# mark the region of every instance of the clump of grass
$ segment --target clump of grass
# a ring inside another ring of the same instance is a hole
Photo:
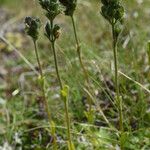
[[[75,24],[74,13],[76,9],[77,5],[77,0],[59,0],[61,4],[65,7],[64,14],[65,12],[65,15],[70,17],[72,22],[73,28],[75,39],[76,45],[76,49],[80,65],[82,69],[84,76],[86,84],[85,83],[88,92],[92,92],[90,90],[90,82],[88,72],[83,62],[82,57],[81,51],[81,47],[79,39],[77,32],[76,26]],[[87,118],[90,123],[93,123],[94,119],[94,117],[92,107],[93,100],[91,98],[89,94],[87,94],[87,98],[89,106],[89,110],[86,112],[85,113],[85,114]]]
[[[104,18],[110,23],[112,30],[112,35],[113,43],[112,41],[114,57],[115,76],[115,80],[116,96],[116,104],[118,109],[119,117],[119,124],[121,133],[120,138],[120,146],[122,150],[123,148],[123,144],[122,139],[121,141],[124,132],[123,121],[123,115],[122,104],[122,100],[119,91],[119,85],[118,68],[118,51],[117,53],[118,45],[117,47],[118,42],[118,38],[120,33],[121,33],[121,29],[124,13],[124,9],[122,5],[121,4],[120,0],[101,0],[102,4],[103,4],[101,8],[101,13]]]

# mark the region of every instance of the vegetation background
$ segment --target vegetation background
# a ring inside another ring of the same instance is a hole
[[[118,149],[118,132],[113,128],[118,126],[118,115],[112,104],[114,94],[113,59],[111,35],[110,27],[100,14],[100,0],[78,0],[78,6],[75,14],[77,27],[81,43],[83,60],[90,74],[91,85],[97,97],[97,99],[93,108],[95,111],[95,123],[89,124],[86,120],[84,112],[86,109],[86,99],[83,90],[84,80],[77,57],[75,49],[74,38],[70,19],[60,14],[56,21],[62,28],[61,36],[57,42],[57,46],[59,65],[62,79],[70,87],[69,108],[71,119],[72,136],[77,150],[99,150]],[[46,121],[40,117],[41,113],[36,102],[38,89],[37,86],[37,77],[36,73],[37,65],[32,43],[24,32],[24,18],[27,16],[39,16],[45,22],[46,18],[43,17],[43,12],[39,8],[38,1],[22,0],[0,0],[0,149],[8,149],[41,150],[45,149],[50,146],[50,135],[48,129],[48,125]],[[120,89],[123,100],[123,106],[125,133],[124,138],[125,150],[150,150],[150,50],[148,47],[148,42],[150,39],[150,0],[128,0],[123,2],[126,12],[123,31],[119,41],[119,71]],[[59,97],[59,92],[53,60],[53,56],[49,44],[44,35],[42,27],[39,43],[38,42],[39,51],[48,85],[49,106],[56,125],[59,149],[67,149],[64,118],[64,107]],[[101,108],[107,118],[114,127],[109,127],[101,115]]]

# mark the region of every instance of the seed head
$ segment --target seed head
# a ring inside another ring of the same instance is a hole
[[[115,28],[113,28],[114,30],[114,37],[117,41],[117,39],[121,31],[122,27],[122,23],[124,15],[124,7],[122,6],[120,1],[122,0],[101,0],[101,1],[103,5],[101,8],[101,13],[104,18]]]
[[[25,30],[28,35],[35,41],[38,39],[39,34],[39,30],[41,26],[41,22],[38,18],[26,17],[25,20]]]
[[[107,20],[112,24],[116,24],[118,22],[122,23],[120,22],[122,21],[124,14],[124,8],[121,4],[120,0],[101,0],[101,1],[103,5],[101,8],[101,13],[106,20]]]
[[[70,16],[72,16],[76,8],[77,4],[77,0],[59,0],[59,1],[65,8],[65,12],[64,10],[65,15]]]
[[[41,6],[46,12],[46,16],[49,20],[53,21],[51,20],[54,20],[57,15],[61,12],[60,7],[58,0],[39,0],[39,3]]]

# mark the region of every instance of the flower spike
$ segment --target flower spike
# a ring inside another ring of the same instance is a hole
[[[76,8],[77,4],[77,0],[59,0],[59,1],[65,8],[65,12],[64,10],[65,15],[70,16],[72,16]]]
[[[61,12],[60,7],[58,0],[39,0],[39,3],[41,6],[46,12],[46,16],[49,20],[53,21],[51,20],[54,20],[57,15]]]
[[[41,22],[38,18],[26,17],[25,20],[25,30],[28,35],[35,41],[38,39],[39,34],[39,30],[41,26]]]

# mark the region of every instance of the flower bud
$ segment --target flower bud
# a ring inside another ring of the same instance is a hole
[[[37,18],[26,17],[25,20],[25,30],[28,35],[33,38],[34,41],[35,39],[35,42],[38,38],[39,34],[39,30],[41,26],[41,21]]]
[[[108,7],[104,5],[104,6],[101,7],[101,13],[103,17],[109,21],[110,19],[109,18],[108,11]]]
[[[60,26],[56,24],[54,27],[53,32],[54,38],[57,39],[59,38],[61,32],[60,27]]]
[[[76,8],[77,2],[77,0],[59,0],[59,1],[65,8],[65,12],[64,10],[65,15],[70,16],[72,16]]]
[[[108,0],[101,0],[102,4],[104,5],[108,5],[109,4]]]
[[[60,6],[58,2],[58,0],[39,0],[39,3],[41,6],[46,12],[46,16],[49,20],[53,21],[51,20],[54,20],[56,16],[60,13]]]
[[[101,0],[101,1],[103,5],[101,8],[101,13],[105,18],[107,20],[112,24],[114,24],[118,22],[121,22],[122,18],[123,20],[124,13],[124,9],[120,2],[120,0]]]
[[[122,30],[122,25],[120,23],[116,23],[118,24],[115,24],[114,29],[114,35],[115,39],[117,39]]]
[[[45,28],[45,33],[46,31],[45,35],[46,35],[49,40],[52,32],[51,29],[50,24],[51,23],[47,22]]]
[[[119,6],[116,10],[116,11],[114,15],[115,19],[117,20],[121,20],[123,18],[124,14],[124,8],[121,6]]]
[[[66,102],[67,102],[68,99],[67,98],[69,95],[69,86],[67,85],[65,85],[61,91],[61,95],[65,103]]]

